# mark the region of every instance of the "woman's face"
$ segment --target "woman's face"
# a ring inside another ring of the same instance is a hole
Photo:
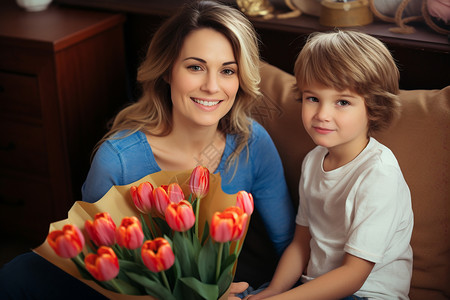
[[[173,106],[173,122],[178,125],[191,127],[196,126],[213,126],[217,127],[219,120],[227,114],[233,106],[239,86],[238,67],[231,44],[225,36],[213,29],[203,28],[192,32],[186,37],[180,53],[173,66],[170,79],[171,95]]]

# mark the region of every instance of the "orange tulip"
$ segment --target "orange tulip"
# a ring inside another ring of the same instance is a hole
[[[209,170],[205,167],[201,166],[197,166],[192,172],[190,178],[189,185],[191,193],[193,193],[194,194],[196,198],[203,198],[208,193],[209,189]]]
[[[168,190],[168,194],[169,200],[171,203],[179,203],[181,200],[185,200],[185,197],[183,192],[179,184],[175,183],[171,183],[168,187],[167,192]]]
[[[141,249],[141,254],[143,262],[147,267],[147,268],[153,272],[159,272],[164,271],[170,268],[174,264],[175,260],[175,256],[170,245],[168,241],[163,238],[159,237],[153,240],[149,240],[145,241]]]
[[[246,213],[250,216],[253,212],[254,208],[254,203],[253,198],[251,194],[246,192],[247,191],[239,191],[237,195],[237,201],[236,206],[240,208]]]
[[[153,189],[154,191],[153,185],[149,182],[142,182],[138,187],[135,186],[131,186],[130,191],[133,201],[138,210],[146,214],[150,213],[154,207],[155,206],[153,196]]]
[[[217,212],[213,215],[210,226],[210,233],[212,238],[217,242],[224,243],[224,242],[233,241],[240,239],[243,235],[246,224],[248,219],[248,215],[242,211],[239,207],[230,207],[221,212]]]
[[[179,232],[183,232],[189,229],[194,225],[195,221],[195,216],[193,211],[192,206],[187,200],[182,200],[178,203],[170,203],[165,212],[165,218],[168,225],[174,230]]]
[[[56,230],[49,233],[47,237],[47,241],[51,247],[55,252],[59,256],[65,258],[72,258],[77,256],[82,250],[84,246],[85,242],[84,236],[78,228],[74,225],[70,224],[65,224],[62,230]]]
[[[133,216],[134,217],[125,217],[123,218],[120,226],[116,230],[116,237],[117,243],[121,246],[131,250],[139,248],[143,242],[144,236],[141,223],[137,218]]]
[[[94,221],[86,220],[85,224],[85,228],[91,240],[98,246],[110,246],[115,244],[115,236],[116,226],[110,215],[106,212],[101,213],[97,213],[94,218]]]
[[[163,186],[158,187],[153,190],[153,196],[154,198],[156,211],[162,216],[164,216],[165,212],[166,209],[169,204],[170,203],[169,198],[167,191],[168,187],[163,185]]]
[[[117,256],[111,248],[102,246],[98,249],[97,254],[92,253],[88,254],[85,258],[85,267],[94,278],[100,281],[105,281],[110,280],[114,278],[118,275],[119,271],[119,264]]]

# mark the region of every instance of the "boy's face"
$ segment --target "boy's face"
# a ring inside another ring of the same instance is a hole
[[[308,86],[302,87],[302,116],[303,124],[306,130],[316,144],[327,148],[330,152],[337,150],[355,154],[355,156],[361,152],[367,144],[368,139],[367,135],[368,131],[368,117],[365,102],[363,97],[349,90],[340,91],[325,86],[321,84],[316,83]]]

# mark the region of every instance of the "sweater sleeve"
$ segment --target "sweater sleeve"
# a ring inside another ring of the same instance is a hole
[[[109,141],[105,141],[100,147],[96,153],[93,160],[85,182],[82,187],[82,200],[88,202],[92,203],[97,201],[103,197],[113,185],[119,185],[123,176],[123,169],[121,160],[119,154]]]
[[[268,234],[273,243],[278,254],[281,254],[290,242],[293,236],[295,224],[293,207],[288,190],[285,178],[281,159],[273,142],[266,130],[262,126],[255,122],[253,126],[254,138],[250,146],[251,152],[250,157],[254,172],[254,181],[252,191],[256,208],[261,216],[266,228]]]

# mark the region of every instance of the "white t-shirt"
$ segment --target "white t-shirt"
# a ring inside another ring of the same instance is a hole
[[[376,264],[364,284],[355,295],[378,299],[408,299],[412,270],[412,252],[410,242],[413,226],[413,216],[410,192],[404,179],[397,161],[392,151],[371,137],[367,146],[354,160],[343,166],[328,172],[323,171],[323,161],[328,151],[325,147],[318,146],[307,154],[303,162],[299,189],[300,195],[300,204],[295,223],[309,227],[312,238],[310,244],[311,252],[306,275],[301,278],[304,282],[315,278],[341,266],[345,252]]]

